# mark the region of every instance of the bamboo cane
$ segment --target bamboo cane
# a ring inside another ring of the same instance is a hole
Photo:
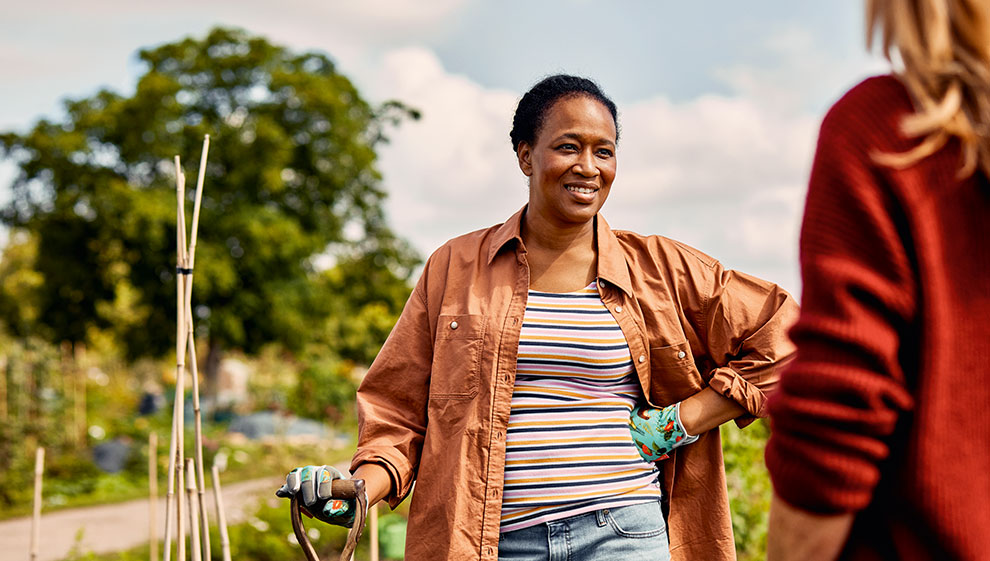
[[[230,545],[223,503],[218,467],[214,464],[211,470],[215,502],[222,555],[223,561],[231,561]]]
[[[177,278],[176,367],[176,383],[168,474],[164,561],[170,561],[171,551],[173,504],[177,531],[176,561],[185,561],[185,529],[183,513],[183,501],[181,497],[184,484],[183,470],[184,458],[184,351],[186,346],[184,313],[185,307],[185,284],[182,272],[186,264],[185,247],[185,226],[184,205],[185,191],[184,187],[185,179],[181,169],[179,156],[175,156],[177,204],[177,247]],[[178,498],[175,494],[176,485],[180,488]]]
[[[376,504],[370,508],[369,518],[370,534],[370,561],[379,561],[379,542],[378,519],[378,505]]]
[[[177,526],[178,532],[177,561],[185,561],[186,545],[186,532],[184,510],[189,507],[184,500],[183,491],[185,487],[184,478],[185,471],[184,418],[185,366],[186,324],[184,320],[185,296],[184,272],[179,271],[176,282],[183,286],[182,298],[178,300],[177,315],[177,332],[181,340],[177,341],[177,395],[179,415],[176,425],[177,446],[176,473],[178,491],[177,504]],[[178,180],[177,187],[177,261],[181,269],[185,269],[187,261],[185,219],[185,176],[181,169],[179,156],[174,157]]]
[[[201,544],[199,532],[199,525],[198,506],[196,496],[196,484],[194,460],[190,458],[186,462],[187,474],[187,496],[189,512],[191,555],[191,559],[196,560],[202,559],[201,550]]]
[[[202,428],[198,370],[191,300],[196,246],[198,234],[199,217],[209,143],[209,136],[205,134],[197,182],[189,246],[186,256],[186,270],[185,307],[186,329],[188,344],[189,362],[192,382],[195,440],[195,464],[196,468],[200,521],[202,533],[202,552],[204,561],[209,560],[211,555],[207,511],[205,503],[205,480],[202,449]]]
[[[176,416],[181,414],[178,397],[174,400],[173,409],[173,420],[171,431],[169,450],[169,458],[167,472],[167,483],[166,508],[164,538],[163,561],[169,561],[171,557],[172,529],[173,516],[175,509],[175,495],[174,491],[176,474],[175,465],[177,444],[176,427]],[[175,388],[178,394],[178,382]]]
[[[175,485],[177,476],[176,461],[178,457],[179,439],[177,427],[181,424],[181,418],[183,414],[182,399],[182,368],[177,365],[175,395],[173,406],[173,419],[171,429],[167,475],[166,511],[164,537],[163,561],[170,561],[173,526],[173,517],[178,510],[179,501],[175,499]],[[184,286],[180,275],[177,275],[177,297],[180,308],[184,300],[183,296]],[[177,329],[177,345],[182,341],[182,332],[181,321]],[[180,349],[177,356],[182,357],[183,354]],[[177,360],[181,362],[181,358]]]
[[[199,400],[198,370],[195,347],[195,343],[192,332],[192,324],[190,298],[192,279],[192,274],[187,274],[186,279],[186,297],[187,335],[190,371],[192,382],[193,405],[195,437],[195,451],[194,456],[196,469],[187,475],[196,477],[195,481],[198,492],[197,500],[200,519],[198,526],[202,526],[204,549],[203,547],[204,561],[209,560],[209,541],[207,513],[204,508],[205,501],[203,489],[204,479],[202,464],[203,460],[202,447],[201,410]],[[197,561],[201,558],[194,557]]]
[[[157,433],[153,431],[149,433],[148,452],[149,507],[149,561],[158,561],[157,520],[158,509],[157,460],[158,460],[157,451],[158,444],[157,439]]]
[[[39,554],[40,532],[40,522],[42,502],[42,481],[45,451],[43,447],[38,447],[36,451],[36,458],[34,474],[34,487],[33,510],[31,533],[30,556],[30,561],[37,561]]]

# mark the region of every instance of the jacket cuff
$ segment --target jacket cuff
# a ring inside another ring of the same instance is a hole
[[[708,384],[712,389],[721,395],[737,403],[745,409],[746,413],[735,419],[737,426],[742,428],[752,423],[755,419],[767,416],[766,406],[767,398],[763,391],[732,369],[727,367],[723,367],[714,370]]]
[[[351,473],[354,473],[359,466],[366,463],[371,463],[379,465],[387,471],[391,480],[391,487],[385,498],[393,510],[406,498],[412,487],[413,483],[411,466],[406,458],[392,449],[380,449],[378,450],[361,450],[353,457],[350,468]]]

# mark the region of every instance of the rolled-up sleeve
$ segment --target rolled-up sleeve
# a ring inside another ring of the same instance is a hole
[[[744,273],[725,269],[717,261],[712,268],[711,286],[702,311],[704,333],[707,338],[709,354],[716,366],[708,374],[710,387],[720,394],[736,402],[746,410],[746,414],[736,419],[737,426],[743,427],[751,423],[755,418],[767,416],[767,398],[776,386],[781,368],[793,358],[795,348],[787,333],[798,317],[798,306],[793,297],[779,286]]]
[[[433,349],[433,338],[426,302],[425,280],[427,276],[425,272],[408,300],[396,324],[358,389],[357,400],[359,431],[357,451],[351,462],[351,472],[363,463],[375,463],[387,469],[392,481],[392,488],[386,499],[394,509],[411,490],[419,460],[426,429],[429,388]]]

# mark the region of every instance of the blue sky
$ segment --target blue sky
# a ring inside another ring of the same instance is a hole
[[[424,111],[422,121],[402,126],[381,154],[390,221],[425,255],[449,237],[500,222],[526,202],[526,187],[506,137],[517,97],[543,75],[561,71],[594,77],[619,104],[623,137],[618,151],[619,173],[603,213],[614,228],[662,234],[690,243],[728,264],[798,291],[797,248],[798,224],[819,121],[830,103],[859,80],[886,67],[863,47],[862,0],[808,2],[711,0],[706,2],[612,1],[366,0],[360,3],[310,0],[145,3],[121,0],[78,2],[40,0],[6,4],[0,27],[0,69],[4,74],[0,129],[24,130],[41,116],[58,117],[61,98],[88,95],[103,87],[128,93],[142,70],[135,58],[136,49],[203,33],[215,24],[240,26],[297,50],[325,50],[372,101],[398,98]],[[0,202],[7,198],[13,169],[0,165]]]

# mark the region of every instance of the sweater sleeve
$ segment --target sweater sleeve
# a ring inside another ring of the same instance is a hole
[[[888,180],[893,172],[873,165],[870,155],[874,148],[888,146],[879,135],[896,129],[897,120],[892,112],[884,120],[862,97],[849,95],[837,104],[823,122],[811,177],[801,236],[802,312],[790,335],[799,348],[796,359],[782,375],[778,391],[769,401],[773,432],[766,450],[766,462],[777,493],[788,503],[808,511],[828,513],[859,511],[869,503],[880,476],[879,464],[889,455],[889,439],[901,415],[913,406],[898,356],[910,342],[910,325],[916,310],[916,286],[905,216]]]

